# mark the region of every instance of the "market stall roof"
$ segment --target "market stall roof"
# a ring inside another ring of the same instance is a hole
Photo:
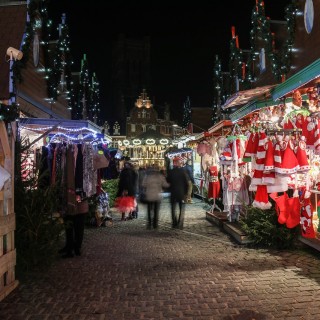
[[[269,100],[261,101],[256,100],[245,105],[230,115],[230,119],[233,123],[254,112],[266,107],[270,107],[275,105],[278,104],[274,100],[270,99]]]
[[[44,133],[47,131],[51,130],[50,132],[52,133],[57,131],[61,132],[65,130],[65,129],[70,130],[74,129],[78,130],[82,128],[85,131],[93,131],[97,133],[102,133],[103,128],[88,120],[73,120],[63,119],[41,118],[19,118],[19,126],[24,129],[35,130],[40,133]]]
[[[270,95],[270,91],[273,87],[277,86],[273,84],[274,85],[268,85],[247,90],[241,91],[239,91],[230,96],[222,107],[225,111],[225,109],[245,104],[259,97],[267,97]]]
[[[221,130],[225,128],[232,126],[232,121],[228,120],[223,120],[210,127],[208,130],[209,133],[212,134],[216,133],[221,134]]]
[[[272,91],[272,98],[275,100],[279,99],[283,97],[287,94],[301,87],[308,86],[306,85],[313,86],[319,81],[320,73],[320,58],[319,58],[305,68],[301,70],[289,78],[284,82],[276,86]]]

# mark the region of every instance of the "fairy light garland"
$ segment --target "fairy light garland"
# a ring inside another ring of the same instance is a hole
[[[78,128],[73,129],[61,126],[57,126],[56,130],[60,130],[67,131],[67,133],[80,133],[84,131],[88,131],[94,134],[96,134],[96,131],[92,129],[86,127]],[[23,130],[21,129],[28,130],[38,132],[42,131],[46,131],[50,130],[54,128],[54,126],[50,126],[38,128],[28,127],[21,125],[19,125],[19,130]]]
[[[64,138],[68,141],[84,141],[90,139],[92,140],[92,138],[95,139],[97,138],[97,134],[92,134],[92,133],[84,135],[81,134],[76,137],[74,136],[62,133],[56,133],[50,138],[49,139],[49,143],[58,142],[62,141],[61,140],[60,137]]]

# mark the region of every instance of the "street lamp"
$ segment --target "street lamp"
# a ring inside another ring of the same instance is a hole
[[[9,69],[10,70],[9,77],[9,92],[10,96],[9,101],[9,105],[11,105],[16,102],[15,90],[14,89],[13,69],[13,63],[17,60],[21,60],[23,56],[23,53],[19,50],[12,47],[9,47],[6,52],[7,56],[9,56],[9,60],[10,64]]]

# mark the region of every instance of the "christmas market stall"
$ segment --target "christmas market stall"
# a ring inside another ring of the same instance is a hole
[[[319,116],[320,90],[318,60],[311,65],[277,86],[270,91],[271,95],[264,99],[254,99],[238,109],[230,116],[234,123],[232,133],[228,135],[222,151],[219,155],[219,162],[222,168],[221,172],[226,182],[223,188],[223,198],[224,210],[228,212],[229,222],[237,222],[241,216],[242,206],[247,205],[263,210],[268,210],[274,205],[278,223],[289,229],[299,228],[302,241],[316,248],[320,248],[319,206],[318,199],[320,180],[320,120]]]
[[[23,157],[22,170],[22,178],[27,178],[33,175],[38,170],[40,178],[42,172],[49,172],[51,176],[46,176],[46,179],[41,182],[48,186],[59,181],[61,184],[61,199],[65,199],[69,206],[65,207],[61,207],[61,211],[70,209],[72,203],[79,200],[89,198],[94,195],[99,195],[101,192],[101,181],[103,177],[103,170],[108,167],[110,161],[108,146],[111,141],[109,137],[105,136],[102,132],[102,128],[91,122],[86,120],[73,120],[29,118],[20,118],[18,122],[19,135],[21,143],[25,150],[29,150],[28,154]],[[71,159],[75,159],[75,161],[70,162]]]
[[[295,202],[295,210],[301,214],[296,216],[296,222],[299,222],[301,229],[301,241],[319,250],[320,248],[320,226],[319,222],[320,214],[320,205],[318,196],[320,193],[320,159],[320,59],[318,59],[292,76],[282,83],[276,86],[272,92],[273,99],[280,102],[283,107],[283,130],[294,132],[290,136],[285,134],[283,146],[279,151],[283,152],[283,148],[287,145],[286,151],[290,146],[293,151],[292,157],[290,159],[290,169],[291,177],[289,187],[295,191],[293,198],[299,199],[294,201],[291,197],[287,201]],[[288,216],[279,215],[279,219],[290,225],[292,218],[289,211]],[[288,159],[282,157],[281,172],[284,172]],[[279,123],[281,120],[277,120],[277,127]]]

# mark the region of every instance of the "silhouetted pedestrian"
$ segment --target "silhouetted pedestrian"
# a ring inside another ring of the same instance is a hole
[[[122,200],[129,200],[127,201],[120,201],[121,205],[119,209],[120,209],[122,215],[121,220],[125,220],[128,218],[132,218],[131,212],[136,208],[133,205],[136,196],[137,190],[136,191],[138,177],[137,173],[133,168],[132,164],[128,162],[124,162],[124,167],[121,171],[119,177],[119,182],[118,186],[117,199],[121,199],[121,196],[125,198]],[[126,212],[129,214],[128,217],[125,217]]]
[[[185,170],[181,167],[181,163],[180,159],[174,159],[173,164],[173,169],[169,170],[167,180],[170,185],[169,190],[171,194],[170,197],[171,206],[172,224],[172,228],[178,228],[182,229],[183,228],[185,208],[184,200],[187,194],[188,190],[188,179]],[[176,207],[177,203],[179,206],[179,215],[177,218],[176,211]]]
[[[148,222],[147,227],[150,229],[152,225],[154,229],[158,227],[159,214],[162,197],[161,193],[162,193],[163,189],[169,187],[169,185],[162,173],[160,173],[158,166],[153,166],[148,168],[142,183],[144,189],[145,195],[145,200],[147,204],[147,208]],[[153,217],[151,216],[153,211]]]

